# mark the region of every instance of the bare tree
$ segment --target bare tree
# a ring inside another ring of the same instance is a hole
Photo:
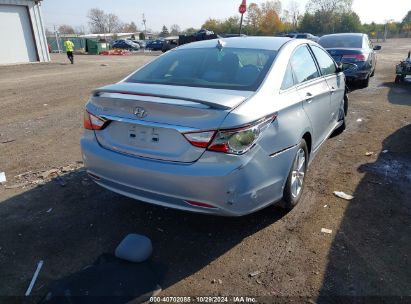
[[[173,24],[172,26],[171,24],[170,31],[170,35],[175,36],[179,35],[181,33],[181,29],[179,25],[175,24]]]
[[[298,24],[298,20],[300,16],[300,7],[299,3],[294,0],[293,0],[289,2],[288,9],[289,16],[291,20],[291,22],[294,28],[296,28]]]
[[[58,32],[61,34],[75,34],[75,31],[73,27],[72,26],[63,24],[58,27]]]
[[[114,33],[120,31],[123,25],[118,16],[112,13],[106,14],[102,9],[94,8],[89,10],[87,17],[89,18],[89,24],[90,30],[94,33],[98,34],[109,33]]]
[[[352,8],[353,0],[309,0],[306,7],[307,11],[311,13],[319,12],[326,13],[339,13],[350,12]]]
[[[89,10],[87,17],[89,18],[89,26],[92,33],[101,34],[106,32],[106,27],[107,19],[106,15],[103,10],[96,8],[94,8]]]
[[[264,13],[275,11],[275,13],[279,16],[281,15],[282,11],[282,6],[281,1],[277,0],[270,0],[261,4],[261,11]]]
[[[50,36],[54,36],[54,32],[49,30],[47,27],[45,30],[45,33],[47,37]]]
[[[76,26],[75,29],[75,33],[79,35],[84,35],[86,32],[85,26],[83,25],[79,25],[81,26]]]
[[[115,33],[120,31],[122,27],[122,24],[118,16],[114,14],[111,13],[106,15],[106,24],[107,32],[110,33]]]
[[[135,23],[133,22],[129,23],[127,23],[123,24],[122,31],[126,33],[134,33],[138,31],[138,29]]]

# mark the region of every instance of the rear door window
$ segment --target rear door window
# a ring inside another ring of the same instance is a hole
[[[288,64],[284,78],[282,84],[281,89],[284,90],[288,89],[295,85],[295,82],[293,72],[290,64]]]
[[[337,73],[336,72],[336,67],[334,61],[329,55],[329,54],[320,48],[316,46],[312,45],[311,48],[315,56],[320,67],[321,72],[324,76]]]
[[[296,83],[302,83],[319,77],[319,72],[312,56],[306,45],[305,45],[298,48],[294,53],[291,58],[291,65],[294,75]]]

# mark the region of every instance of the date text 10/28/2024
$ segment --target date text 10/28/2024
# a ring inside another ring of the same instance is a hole
[[[162,297],[150,297],[149,303],[257,303],[256,299],[252,297],[234,296],[233,297],[219,296],[207,296],[185,297],[179,297],[166,296]]]

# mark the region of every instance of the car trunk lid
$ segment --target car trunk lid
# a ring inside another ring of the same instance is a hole
[[[219,127],[228,113],[239,104],[252,95],[253,92],[244,92],[198,88],[128,83],[120,83],[98,89],[94,92],[87,106],[89,112],[111,121],[105,129],[95,132],[97,140],[105,148],[122,153],[134,156],[166,161],[183,162],[194,162],[201,156],[205,149],[192,146],[185,138],[183,133],[204,130],[215,130]]]

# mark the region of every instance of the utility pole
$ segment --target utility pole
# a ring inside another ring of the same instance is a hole
[[[60,42],[59,33],[56,29],[56,25],[54,25],[54,30],[57,46],[59,55],[61,53]]]
[[[144,22],[142,22],[144,26],[144,36],[146,40],[147,31],[146,26],[146,20],[144,12],[143,15],[143,20],[142,21]]]
[[[390,20],[385,20],[384,30],[384,34],[383,41],[385,42],[387,38],[388,32],[388,25],[393,22],[395,21],[392,19],[388,19]]]
[[[246,0],[243,0],[242,3],[239,8],[239,12],[241,15],[240,26],[239,33],[240,37],[242,33],[243,20],[243,16],[247,9]]]

